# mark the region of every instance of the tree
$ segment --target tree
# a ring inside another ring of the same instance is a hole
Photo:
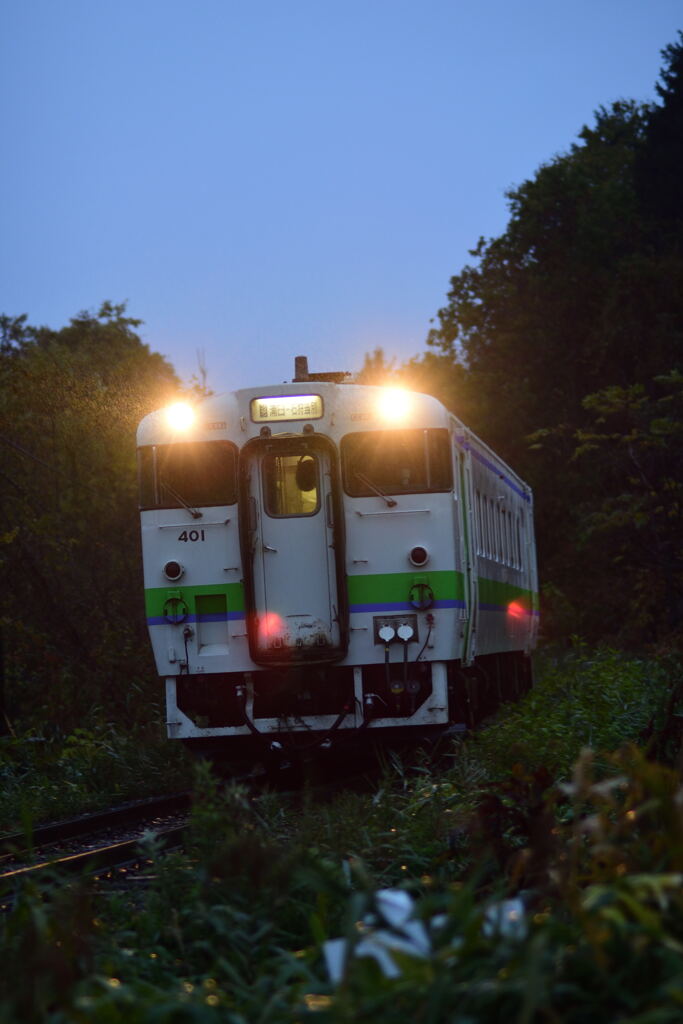
[[[679,633],[683,619],[683,373],[674,370],[645,385],[639,382],[625,387],[612,386],[585,398],[584,405],[593,422],[575,433],[578,444],[573,457],[580,465],[588,459],[596,485],[584,499],[580,542],[594,567],[596,596],[603,610],[603,626],[615,635],[656,638]],[[628,598],[628,619],[625,623],[617,618],[623,611],[623,602],[614,602],[611,593],[615,571]]]
[[[645,512],[626,453],[656,458],[657,467],[647,465],[653,480],[666,480],[661,463],[677,461],[673,426],[655,442],[647,423],[657,423],[663,380],[675,381],[683,348],[683,186],[680,172],[683,131],[683,34],[680,42],[665,49],[659,105],[648,107],[627,100],[597,110],[593,126],[585,126],[568,152],[542,166],[534,177],[508,193],[511,220],[501,237],[481,241],[471,254],[476,261],[452,278],[447,302],[428,338],[429,350],[420,362],[426,369],[435,349],[443,358],[439,384],[455,411],[530,480],[536,493],[541,574],[572,615],[556,625],[559,631],[579,629],[591,636],[604,634],[607,617],[612,634],[636,635],[651,638],[659,600],[680,612],[676,569],[668,578],[666,598],[649,577],[649,600],[618,584],[628,576],[626,548],[642,542],[642,515],[656,534],[658,572],[663,572],[664,553],[673,551],[674,516]],[[625,420],[622,441],[615,440],[616,410],[610,406],[610,436],[586,448],[586,436],[598,437],[601,410],[619,397],[623,412],[637,400],[639,426]],[[615,615],[605,616],[596,595],[606,578]],[[613,530],[617,506],[630,503],[632,514],[623,516],[620,531]],[[600,559],[596,559],[597,534],[601,535]],[[678,410],[671,390],[665,399]]]
[[[2,318],[10,341],[0,352],[0,558],[4,579],[12,582],[0,595],[0,618],[4,626],[8,698],[13,713],[42,716],[65,729],[98,706],[135,716],[130,706],[130,688],[140,684],[150,666],[142,612],[135,469],[135,428],[143,414],[165,403],[179,388],[171,365],[144,345],[135,331],[141,322],[125,316],[125,307],[104,303],[97,314],[81,313],[60,330],[26,327],[25,318]]]

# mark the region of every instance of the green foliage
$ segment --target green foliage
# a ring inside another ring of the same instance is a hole
[[[677,1022],[683,990],[683,818],[679,772],[655,763],[626,739],[662,735],[666,717],[679,706],[665,698],[680,681],[680,665],[664,666],[580,648],[541,666],[539,687],[517,709],[507,708],[480,735],[443,754],[438,773],[426,753],[410,763],[392,757],[375,792],[345,792],[331,802],[269,795],[254,800],[238,785],[221,786],[201,764],[195,778],[195,806],[187,852],[164,856],[153,833],[141,842],[148,880],[118,894],[52,877],[24,884],[14,908],[0,919],[0,948],[6,969],[0,981],[0,1017],[9,1024],[98,1024],[161,1021],[211,1022],[386,1021],[562,1020],[574,1024],[596,1019]],[[84,731],[68,743],[62,758],[95,765],[99,740]],[[408,924],[388,917],[381,891],[389,886],[409,895],[414,909]],[[328,974],[325,943],[339,939],[347,955],[340,982]],[[395,967],[392,976],[368,950],[370,940],[381,946]],[[579,751],[587,739],[620,747],[615,754]]]
[[[678,778],[630,751],[619,759],[621,774],[607,784],[595,780],[590,755],[581,756],[564,795],[571,800],[572,814],[564,819],[550,814],[522,853],[541,861],[545,870],[521,901],[500,902],[500,894],[478,897],[472,884],[454,886],[422,897],[415,913],[429,926],[430,950],[394,956],[403,973],[397,978],[384,977],[372,959],[352,959],[344,981],[333,993],[327,1020],[401,1020],[558,1020],[574,1022],[601,1019],[674,1021],[680,1016],[682,967],[681,817]],[[401,938],[401,929],[394,927],[393,938]]]
[[[0,597],[0,618],[7,676],[6,698],[11,717],[21,726],[42,724],[58,733],[108,715],[132,725],[147,715],[145,706],[155,699],[149,685],[154,678],[144,626],[139,565],[139,529],[136,511],[135,432],[139,419],[177,390],[176,375],[160,355],[150,353],[135,332],[141,322],[127,317],[123,306],[104,303],[96,315],[81,313],[60,331],[27,327],[23,318],[1,320],[3,343],[0,352],[0,565],[7,584]]]
[[[5,1020],[37,1024],[51,1019],[56,1008],[71,1001],[74,986],[94,968],[92,893],[84,883],[66,886],[56,876],[42,880],[40,884],[28,883],[20,891],[13,909],[3,922],[3,971],[0,977],[0,1015]]]
[[[581,466],[589,459],[600,474],[601,486],[582,516],[582,545],[603,571],[603,580],[617,573],[629,595],[628,619],[635,633],[674,634],[683,622],[683,379],[679,370],[658,376],[647,389],[642,383],[623,388],[614,386],[584,398],[584,406],[594,421],[577,432],[575,458]],[[607,587],[599,585],[599,592],[608,608]],[[612,631],[618,632],[618,623],[611,622]]]
[[[11,833],[38,823],[68,817],[126,800],[190,787],[191,771],[184,751],[169,743],[158,729],[137,730],[132,733],[119,733],[112,727],[95,730],[78,727],[62,740],[43,741],[34,737],[4,738],[0,743],[0,787],[3,797],[0,806],[0,831]]]
[[[494,778],[510,763],[519,762],[526,770],[534,771],[543,767],[553,779],[568,772],[583,746],[599,751],[610,751],[625,741],[637,739],[657,716],[662,716],[668,693],[680,680],[681,670],[677,663],[664,660],[638,659],[610,649],[595,650],[589,657],[585,646],[577,641],[574,649],[560,653],[550,651],[540,654],[536,671],[538,683],[519,704],[506,706],[497,716],[495,722],[475,737],[474,742],[478,753]]]

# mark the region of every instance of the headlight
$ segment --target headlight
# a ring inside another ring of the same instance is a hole
[[[412,404],[412,397],[410,392],[400,388],[385,388],[379,398],[378,409],[379,413],[382,418],[390,422],[399,422],[405,420],[408,416],[411,410]]]
[[[165,410],[165,414],[168,425],[175,431],[179,432],[183,432],[189,429],[193,424],[195,420],[195,412],[191,405],[183,402],[179,402],[170,406]]]

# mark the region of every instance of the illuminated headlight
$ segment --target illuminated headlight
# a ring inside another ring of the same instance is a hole
[[[412,405],[412,395],[407,391],[400,388],[388,388],[384,389],[379,399],[378,410],[381,417],[386,420],[392,422],[399,422],[404,420],[409,416]]]
[[[168,407],[165,411],[166,420],[168,425],[175,431],[181,432],[189,429],[195,421],[195,412],[190,404],[182,402],[178,402]]]

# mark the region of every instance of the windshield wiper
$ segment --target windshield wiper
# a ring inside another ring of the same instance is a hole
[[[181,495],[177,492],[167,483],[163,481],[162,485],[163,489],[169,493],[171,497],[175,499],[194,519],[202,518],[204,513],[189,505]]]
[[[372,491],[378,496],[382,498],[386,503],[388,507],[397,507],[397,501],[389,497],[367,477],[363,474],[355,470],[354,476],[367,486]]]

